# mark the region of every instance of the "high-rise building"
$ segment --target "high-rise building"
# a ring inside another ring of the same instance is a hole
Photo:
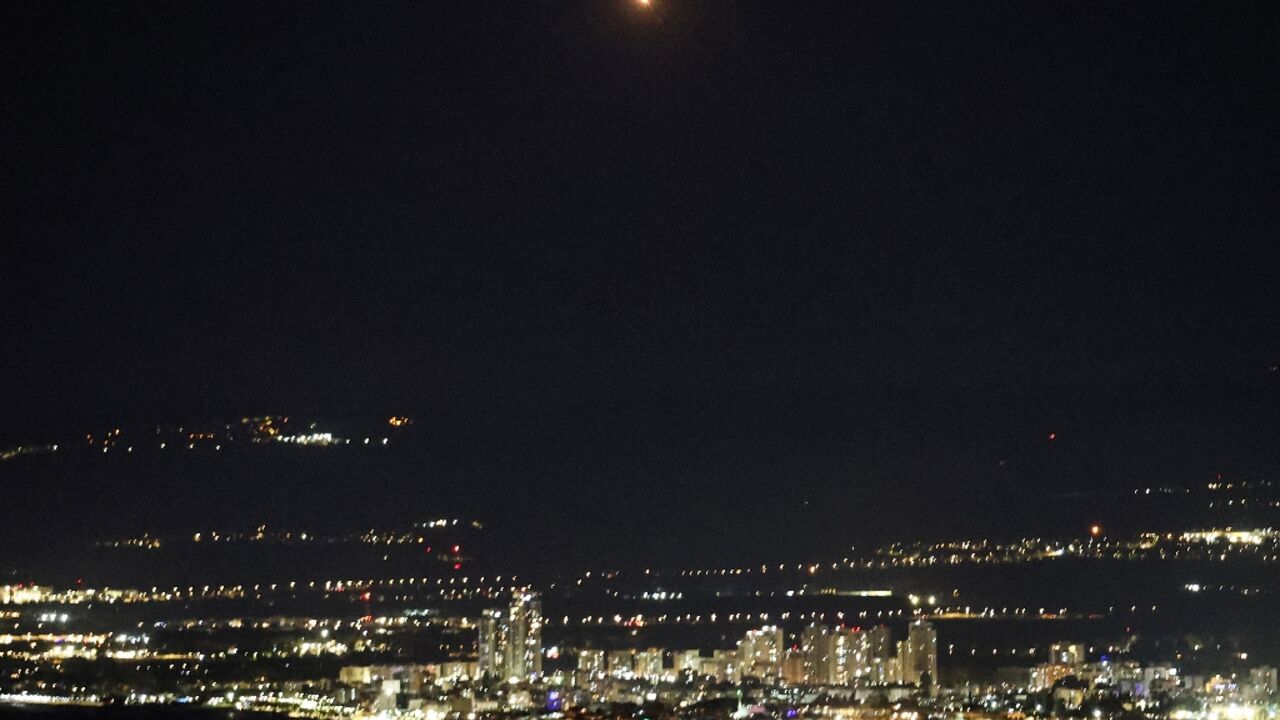
[[[699,650],[693,649],[687,650],[678,650],[673,653],[673,670],[676,674],[685,673],[691,673],[695,675],[700,675],[702,671],[702,658]]]
[[[1267,699],[1276,695],[1279,686],[1277,669],[1272,666],[1261,666],[1250,669],[1248,689],[1250,695],[1259,701]]]
[[[861,633],[853,629],[839,628],[834,639],[832,666],[829,674],[832,684],[843,685],[850,685],[854,680],[854,671],[856,664],[857,654],[863,641]]]
[[[914,684],[925,690],[931,695],[937,692],[937,634],[933,626],[926,621],[918,620],[909,626],[907,639],[901,643],[899,657],[900,681],[907,684]]]
[[[1076,666],[1084,663],[1085,659],[1085,653],[1083,645],[1074,643],[1059,642],[1051,645],[1049,663],[1054,664]]]
[[[604,675],[607,670],[607,656],[605,651],[601,649],[583,649],[578,651],[577,662],[578,674],[584,679],[595,679]]]
[[[718,649],[713,651],[711,658],[702,658],[701,667],[701,674],[715,679],[719,681],[729,680],[738,677],[738,659],[736,650],[728,650]]]
[[[607,668],[607,654],[604,649],[584,648],[577,651],[577,671],[574,677],[574,683],[576,687],[592,691],[596,691],[601,687],[600,683],[606,678]]]
[[[834,629],[826,626],[811,624],[802,631],[801,636],[800,649],[803,660],[803,682],[807,684],[833,684],[835,673],[836,635]]]
[[[867,674],[864,669],[860,674],[861,658],[865,653],[866,638],[864,634],[850,628],[815,625],[809,626],[802,632],[800,648],[803,659],[803,675],[805,683],[823,685],[846,685]]]
[[[630,678],[634,676],[635,668],[635,654],[634,650],[628,649],[618,649],[609,651],[608,656],[608,672],[610,676],[617,678]]]
[[[537,593],[529,590],[517,590],[508,609],[507,620],[509,636],[506,651],[507,677],[526,680],[539,676],[542,670],[542,627],[543,623],[540,600]]]
[[[869,629],[856,635],[853,642],[853,659],[847,662],[848,670],[848,682],[860,685],[882,685],[897,681],[897,673],[894,667],[893,644],[891,633],[888,627],[881,625]]]
[[[807,656],[799,647],[790,647],[785,650],[781,670],[781,677],[783,682],[793,686],[810,684],[806,667]]]
[[[656,680],[664,677],[663,660],[663,650],[656,648],[638,650],[634,657],[634,672],[636,676],[648,680]]]
[[[1060,664],[1050,663],[1033,667],[1030,672],[1029,687],[1035,691],[1050,691],[1058,681],[1075,675],[1076,670],[1075,666]]]
[[[511,604],[505,612],[501,610],[487,610],[482,613],[478,626],[479,631],[477,672],[481,677],[502,679],[510,681],[526,681],[541,675],[542,663],[542,619],[540,602],[536,593],[526,590],[520,590],[515,593]]]
[[[483,679],[495,679],[504,678],[505,669],[506,625],[503,610],[491,609],[483,611],[478,624],[478,652],[477,675]]]
[[[736,674],[738,678],[778,679],[781,675],[784,648],[783,633],[779,626],[765,626],[759,629],[749,630],[738,644],[736,657],[738,662]]]

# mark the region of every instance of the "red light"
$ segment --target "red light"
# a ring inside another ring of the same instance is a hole
[[[463,567],[461,563],[456,563],[452,566],[454,570],[459,570]]]
[[[454,545],[452,548],[452,552],[456,554],[456,553],[460,552],[460,545]]]
[[[371,593],[367,591],[361,595],[361,600],[365,601],[366,602],[370,601],[371,597]]]
[[[1052,432],[1048,434],[1048,440],[1052,441],[1056,440],[1057,436],[1056,432]]]
[[[427,546],[425,549],[425,553],[428,554],[430,554],[432,550],[431,546]]]

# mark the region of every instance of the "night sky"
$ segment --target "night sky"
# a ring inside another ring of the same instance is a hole
[[[291,411],[325,417],[413,415],[424,445],[378,493],[394,499],[430,483],[480,488],[462,505],[505,496],[530,515],[607,515],[643,527],[674,510],[674,537],[697,538],[701,523],[807,521],[833,537],[889,507],[933,506],[964,495],[1031,488],[1044,493],[1234,478],[1275,479],[1280,465],[1280,271],[1273,251],[1280,229],[1280,11],[1274,3],[740,2],[527,1],[523,2],[28,3],[0,14],[4,151],[0,156],[4,352],[0,354],[0,430],[5,440],[30,440],[132,420],[145,422]]]

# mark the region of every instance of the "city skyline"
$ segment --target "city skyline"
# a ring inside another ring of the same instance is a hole
[[[778,3],[747,7],[610,0],[482,10],[401,5],[380,12],[320,4],[301,28],[292,9],[192,7],[140,22],[125,8],[26,7],[9,24],[7,84],[26,110],[11,112],[6,227],[19,241],[2,283],[11,351],[0,360],[3,446],[127,425],[178,424],[281,413],[339,420],[410,415],[424,443],[379,490],[410,506],[420,485],[475,490],[453,514],[516,492],[511,515],[541,495],[569,504],[576,514],[660,518],[665,496],[702,514],[753,514],[761,501],[781,501],[795,517],[813,518],[804,508],[870,506],[851,522],[875,524],[895,494],[1117,491],[1140,485],[1195,485],[1216,475],[1261,482],[1277,474],[1280,296],[1264,260],[1275,223],[1274,101],[1265,6],[1216,4],[1032,7],[859,4],[795,12]],[[254,492],[256,483],[217,473],[228,494]],[[342,482],[315,471],[316,491],[341,498]]]
[[[1270,720],[1280,716],[1280,586],[1280,279],[1272,248],[1280,231],[1280,5],[1258,2],[730,2],[726,0],[527,0],[519,3],[137,2],[6,6],[0,37],[4,161],[0,163],[0,224],[9,239],[0,274],[0,714],[180,718],[251,714],[342,720]]]

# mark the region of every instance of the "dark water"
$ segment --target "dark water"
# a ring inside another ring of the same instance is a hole
[[[1037,429],[1012,437],[995,429],[1024,418],[1015,408],[983,401],[918,396],[829,399],[780,391],[743,398],[711,398],[712,415],[680,407],[646,414],[626,403],[596,408],[597,421],[587,422],[550,404],[528,419],[518,438],[448,426],[415,425],[414,433],[385,447],[233,447],[220,452],[151,450],[107,455],[82,450],[14,459],[0,468],[0,570],[14,568],[23,579],[57,582],[84,577],[112,562],[89,553],[93,541],[148,532],[178,538],[209,530],[249,530],[258,526],[323,534],[403,526],[439,516],[485,520],[491,568],[507,574],[651,564],[670,567],[798,561],[841,555],[849,546],[918,538],[1081,535],[1095,521],[1115,532],[1212,525],[1263,526],[1280,523],[1280,511],[1264,502],[1208,510],[1205,497],[1134,497],[1134,486],[1204,485],[1231,459],[1227,479],[1254,480],[1280,477],[1280,456],[1272,452],[1231,453],[1233,441],[1252,446],[1257,430],[1223,431],[1220,444],[1194,445],[1172,433],[1158,443],[1129,442],[1142,416],[1120,415],[1086,446],[1067,439],[1050,444]],[[279,578],[271,558],[255,553],[225,574],[214,556],[174,559],[171,569],[192,571],[185,584]],[[346,557],[287,557],[284,566],[340,564]],[[1257,405],[1272,396],[1228,398]],[[726,424],[720,417],[751,418]]]

